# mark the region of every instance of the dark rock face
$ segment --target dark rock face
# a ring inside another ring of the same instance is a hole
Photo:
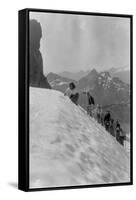
[[[39,23],[35,20],[30,20],[30,54],[29,56],[30,60],[29,77],[29,82],[30,86],[43,88],[47,88],[51,89],[51,87],[43,73],[43,62],[41,53],[39,49],[40,47],[40,40],[42,36],[42,31],[40,23]]]

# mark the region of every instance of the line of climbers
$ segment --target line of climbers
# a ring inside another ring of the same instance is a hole
[[[114,137],[115,137],[118,142],[122,145],[124,145],[124,141],[126,138],[125,133],[121,127],[119,120],[116,120],[116,123],[114,120],[111,116],[111,114],[109,110],[105,111],[107,112],[104,111],[102,106],[97,104],[96,106],[95,103],[94,99],[90,94],[89,92],[83,91],[82,93],[86,94],[88,100],[86,109],[89,116],[90,116],[97,120],[97,122],[104,126],[107,131]],[[77,105],[78,105],[79,96],[80,96],[79,92],[78,92],[74,83],[72,81],[69,85],[69,86],[65,92],[64,95],[68,96],[71,100],[71,101]]]

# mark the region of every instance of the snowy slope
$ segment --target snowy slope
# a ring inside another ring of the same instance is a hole
[[[79,107],[75,105],[59,91],[44,89],[30,88],[30,188],[41,187],[66,186],[88,184],[116,183],[119,182],[129,182],[129,155],[122,146],[118,144],[114,138],[107,133],[101,125],[97,124],[94,119],[89,118],[85,112]]]

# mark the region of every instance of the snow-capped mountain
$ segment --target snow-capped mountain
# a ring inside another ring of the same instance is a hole
[[[129,84],[127,84],[120,80],[119,78],[110,76],[109,72],[103,72],[99,73],[95,70],[91,72],[85,77],[79,80],[77,86],[81,94],[84,90],[90,91],[91,95],[94,97],[95,103],[95,104],[99,104],[102,105],[104,111],[108,110],[107,109],[111,111],[111,114],[115,121],[116,120],[118,119],[121,123],[122,128],[127,132],[130,132],[130,91]],[[81,105],[84,105],[85,101],[86,101],[84,97],[80,102]]]
[[[70,82],[77,82],[71,79],[60,76],[54,73],[50,73],[47,75],[47,79],[53,89],[58,90],[63,92],[67,89]]]
[[[123,66],[125,67],[115,68],[111,68],[109,71],[110,75],[113,77],[117,77],[124,82],[130,84],[130,68],[127,66]]]
[[[129,85],[121,81],[119,78],[110,76],[109,72],[105,71],[106,72],[102,72],[98,73],[95,69],[91,71],[87,76],[80,79],[77,85],[77,86],[80,91],[85,90],[86,90],[90,91],[95,98],[97,103],[104,105],[110,104],[121,103],[125,102],[123,103],[129,102]]]
[[[29,182],[31,188],[54,187],[62,186],[85,185],[98,184],[117,183],[130,182],[130,164],[129,155],[123,147],[99,124],[94,119],[89,117],[84,110],[72,103],[68,97],[64,96],[61,92],[53,90],[36,88],[30,88],[30,184]]]

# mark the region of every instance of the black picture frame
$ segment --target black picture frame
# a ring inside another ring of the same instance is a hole
[[[86,188],[101,187],[114,186],[133,185],[133,15],[123,14],[102,13],[88,12],[74,11],[58,10],[38,9],[34,9],[28,8],[30,9],[24,9],[19,11],[18,19],[19,25],[18,23],[19,30],[18,34],[19,34],[19,76],[19,91],[18,89],[19,97],[19,119],[18,123],[19,127],[18,136],[18,187],[20,190],[27,191],[54,190],[67,189]],[[131,70],[130,77],[130,92],[131,90],[130,99],[131,104],[130,108],[130,112],[131,139],[130,144],[131,142],[130,153],[130,182],[120,183],[105,184],[87,185],[58,187],[38,188],[30,188],[29,185],[29,12],[36,12],[55,13],[83,15],[96,16],[102,16],[128,18],[130,19],[130,72]]]

